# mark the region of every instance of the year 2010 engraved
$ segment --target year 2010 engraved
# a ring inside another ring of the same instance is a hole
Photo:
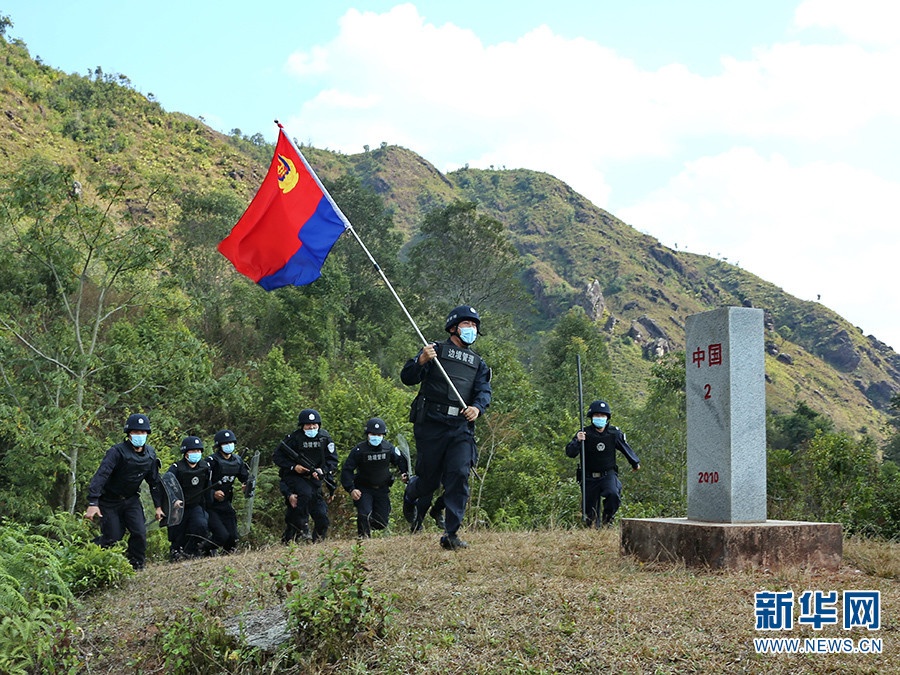
[[[717,471],[715,472],[698,472],[698,483],[706,483],[711,484],[719,482],[719,475]]]

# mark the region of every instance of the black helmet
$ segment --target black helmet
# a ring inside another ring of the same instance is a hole
[[[445,331],[450,332],[453,327],[465,320],[470,320],[474,322],[479,329],[480,327],[480,318],[478,312],[473,307],[464,305],[457,307],[450,312],[445,323]]]
[[[321,418],[319,412],[313,409],[303,409],[298,416],[298,425],[302,427],[305,424],[317,424],[321,425]]]
[[[375,417],[370,419],[367,423],[365,429],[365,434],[384,435],[386,432],[386,423],[380,418]]]
[[[125,433],[132,431],[145,431],[149,433],[151,430],[150,422],[146,415],[136,413],[129,416],[124,426]]]
[[[189,436],[184,438],[181,444],[181,449],[182,455],[193,450],[203,450],[204,446],[202,441],[199,437],[193,436]]]
[[[591,403],[588,412],[588,416],[591,417],[598,414],[607,414],[611,419],[611,409],[609,405],[606,401],[598,400]]]
[[[236,440],[235,434],[229,430],[225,429],[217,432],[214,437],[214,445],[220,446],[226,443],[235,442]]]

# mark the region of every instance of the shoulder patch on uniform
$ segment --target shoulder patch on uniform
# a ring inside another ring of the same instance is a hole
[[[399,449],[395,447],[394,449],[394,453],[398,456],[401,456],[402,454]]]
[[[328,444],[328,451],[333,454],[335,453],[335,444],[332,442]]]

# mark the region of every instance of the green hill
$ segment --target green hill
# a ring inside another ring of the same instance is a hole
[[[892,394],[900,389],[900,354],[821,304],[799,300],[776,286],[725,261],[670,249],[597,207],[549,174],[527,170],[458,170],[445,176],[410,150],[389,146],[329,162],[320,151],[311,152],[312,163],[329,178],[349,169],[383,197],[408,239],[414,236],[416,225],[428,211],[457,199],[477,201],[480,210],[504,223],[526,266],[524,278],[539,312],[531,323],[539,331],[574,305],[582,306],[608,331],[615,370],[625,380],[626,388],[640,396],[655,354],[684,349],[684,324],[686,316],[726,305],[758,307],[766,311],[767,397],[769,406],[781,413],[789,412],[799,398],[835,421],[837,427],[854,433],[863,431],[881,438],[886,408]]]
[[[686,316],[724,305],[749,305],[766,310],[768,404],[777,412],[788,413],[799,398],[835,421],[837,427],[855,433],[864,430],[880,439],[884,434],[885,410],[892,394],[900,389],[900,355],[820,304],[798,300],[770,283],[723,261],[670,249],[595,206],[552,175],[528,170],[459,170],[446,175],[410,150],[390,145],[351,155],[304,147],[309,160],[325,180],[353,173],[382,197],[406,243],[414,239],[418,225],[429,211],[457,200],[475,200],[482,212],[503,222],[526,267],[523,278],[533,300],[534,314],[522,313],[522,322],[535,334],[574,305],[580,305],[607,330],[615,373],[639,400],[655,356],[683,348]],[[155,181],[164,180],[177,191],[228,191],[245,201],[255,193],[267,167],[272,149],[258,136],[224,135],[181,113],[165,111],[159,102],[134,90],[126,76],[104,73],[99,67],[86,75],[68,75],[33,60],[22,42],[3,43],[0,53],[0,169],[10,168],[33,152],[76,168],[76,176],[107,178],[128,172],[144,178],[148,192]],[[169,208],[177,214],[178,199]]]

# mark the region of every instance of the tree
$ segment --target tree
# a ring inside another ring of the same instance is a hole
[[[888,424],[890,428],[890,432],[887,440],[882,449],[882,455],[884,460],[891,461],[900,465],[900,392],[893,394],[891,399],[888,412],[889,416]]]
[[[813,409],[803,400],[797,402],[793,413],[789,415],[776,415],[773,419],[774,433],[771,433],[768,442],[773,448],[787,449],[795,451],[812,440],[817,432],[832,433],[834,425],[832,421]]]
[[[477,212],[477,203],[458,201],[444,208],[432,211],[426,217],[419,231],[420,239],[412,245],[409,252],[410,278],[414,287],[423,298],[440,308],[440,312],[461,304],[470,304],[480,309],[521,310],[526,297],[517,275],[522,268],[518,253],[509,241],[506,229],[502,223]]]
[[[51,468],[61,459],[66,468],[55,470],[61,483],[56,499],[68,511],[74,513],[79,452],[90,446],[88,431],[104,410],[145,382],[139,381],[129,390],[108,391],[97,385],[98,376],[118,360],[130,358],[105,341],[106,326],[142,304],[154,283],[149,275],[168,243],[161,229],[148,225],[153,200],[165,190],[163,182],[144,187],[142,203],[134,200],[138,187],[121,178],[97,189],[98,206],[81,202],[82,188],[74,179],[73,171],[37,156],[6,177],[0,203],[1,251],[7,271],[0,290],[0,330],[5,336],[2,376],[6,387],[2,402],[16,413],[18,431],[7,428],[6,435],[16,436],[18,449],[1,458],[6,467],[24,447],[37,456],[46,455]]]

